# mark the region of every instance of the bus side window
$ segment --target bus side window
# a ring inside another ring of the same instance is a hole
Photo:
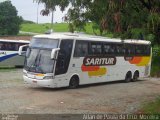
[[[101,55],[102,53],[102,44],[100,43],[91,43],[91,53],[90,51],[91,55]]]
[[[3,43],[0,43],[0,50],[5,50],[4,45]]]
[[[144,49],[145,55],[150,56],[151,48],[151,46],[149,45],[145,45],[145,51]]]
[[[8,42],[3,42],[1,48],[3,50],[12,51],[16,50],[15,49],[14,43]]]
[[[108,44],[104,45],[104,54],[109,54],[110,49],[110,45],[106,45]]]
[[[127,55],[131,56],[134,56],[135,54],[135,45],[133,44],[125,44],[125,55],[129,56]]]
[[[145,50],[143,46],[144,45],[136,45],[136,55],[138,55],[142,56],[144,54],[144,50]]]
[[[18,51],[20,46],[28,44],[29,43],[25,43],[11,42],[0,42],[0,50],[13,51]],[[26,51],[27,49],[27,47],[24,47],[23,51]]]
[[[98,54],[102,54],[102,45],[100,44],[98,45],[97,46],[96,53]]]
[[[110,55],[114,55],[115,53],[115,45],[111,44],[104,44],[103,48],[104,52],[104,54]]]
[[[149,45],[136,45],[136,55],[145,56],[149,56],[150,54],[150,50],[151,50]]]
[[[92,55],[96,54],[96,45],[91,45],[91,51]]]
[[[18,51],[19,49],[20,44],[16,43],[15,44],[15,50]]]
[[[13,43],[7,43],[7,46],[8,50],[13,51],[15,51],[15,44]]]
[[[0,49],[4,50],[8,50],[7,47],[7,43],[6,42],[2,42],[2,48]]]
[[[84,41],[79,41],[77,40],[76,42],[74,54],[74,57],[83,57],[88,55],[88,42]]]
[[[117,55],[124,55],[124,51],[125,52],[123,44],[116,44],[118,45],[114,45],[116,46],[116,50],[115,50]]]

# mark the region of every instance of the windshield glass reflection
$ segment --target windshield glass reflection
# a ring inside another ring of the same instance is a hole
[[[51,53],[51,50],[34,49],[33,49],[29,48],[27,51],[27,54],[24,68],[28,71],[30,72],[43,73],[52,73],[53,71],[53,67],[54,63],[53,59],[52,61],[50,57]]]
[[[30,72],[41,73],[51,73],[53,72],[54,62],[56,61],[52,60],[51,59],[51,53],[52,49],[57,48],[58,46],[59,40],[57,39],[40,38],[33,38],[30,44],[28,50],[27,48],[25,63],[24,69],[25,69]]]

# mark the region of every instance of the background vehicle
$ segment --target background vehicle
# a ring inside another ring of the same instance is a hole
[[[48,35],[38,35],[33,38],[27,50],[24,68],[23,73],[24,81],[29,84],[32,84],[45,87],[59,87],[70,86],[70,88],[75,88],[79,85],[84,84],[97,83],[110,81],[121,80],[125,79],[126,82],[135,81],[140,77],[147,77],[150,75],[151,59],[151,46],[149,41],[135,40],[125,40],[105,38],[105,37],[92,36],[81,34],[73,34],[55,33]],[[21,54],[23,46],[21,46],[19,52]]]
[[[0,39],[0,67],[12,67],[17,66],[15,67],[23,66],[24,64],[24,57],[18,55],[18,50],[20,45],[21,46],[27,44],[29,44],[29,41],[19,40],[4,40]]]

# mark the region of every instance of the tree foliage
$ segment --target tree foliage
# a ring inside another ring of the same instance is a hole
[[[6,2],[1,2],[0,5],[0,35],[14,35],[18,34],[20,27],[21,21],[22,23],[22,18],[18,16],[17,17],[17,12],[16,8],[12,5],[10,1],[4,1]]]
[[[65,9],[69,4],[69,0],[33,0],[33,1],[38,3],[38,4],[42,3],[46,6],[45,7],[41,12],[43,16],[46,15],[47,15],[51,12],[56,10],[56,6],[59,6],[61,10],[62,11],[66,10]]]
[[[94,29],[99,29],[101,35],[106,32],[111,32],[117,34],[123,38],[146,39],[152,40],[153,43],[157,43],[160,44],[160,1],[158,0],[36,0],[42,3],[45,3],[46,7],[46,9],[50,9],[50,8],[55,10],[55,6],[60,6],[61,10],[63,11],[69,4],[70,2],[71,7],[68,11],[68,13],[65,17],[65,20],[69,22],[70,31],[79,30],[79,31],[83,30],[84,32],[84,27],[86,23],[91,21],[93,23],[93,31],[95,31]]]

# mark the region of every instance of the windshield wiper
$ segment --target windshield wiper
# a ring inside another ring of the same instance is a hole
[[[40,65],[41,58],[42,54],[40,54],[36,62],[37,63],[36,66],[37,70],[36,68],[37,72],[45,73],[44,72]]]
[[[38,52],[36,57],[34,61],[35,62],[31,62],[33,63],[29,66],[28,67],[28,71],[32,72],[37,72],[35,71],[37,70],[32,68],[36,68],[36,60],[37,62],[39,52]],[[31,70],[32,70],[33,71],[31,71]]]

